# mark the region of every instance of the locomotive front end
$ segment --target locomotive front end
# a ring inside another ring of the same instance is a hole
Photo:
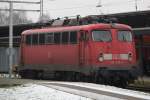
[[[114,27],[111,26],[111,27],[107,29],[108,28],[102,29],[95,29],[91,31],[93,43],[92,41],[92,64],[96,67],[94,68],[98,69],[96,73],[97,76],[102,76],[100,77],[96,77],[97,82],[102,80],[105,83],[126,85],[128,83],[132,81],[137,78],[136,69],[137,65],[136,64],[135,46],[133,38],[133,35],[130,27],[126,25],[118,24]]]

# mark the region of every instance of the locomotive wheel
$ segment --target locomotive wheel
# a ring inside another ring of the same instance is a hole
[[[68,81],[74,81],[75,79],[75,73],[73,72],[65,72],[65,80]]]
[[[22,78],[27,79],[32,79],[36,78],[37,74],[36,71],[32,70],[23,70],[18,73],[20,74]]]
[[[37,71],[37,75],[36,78],[39,79],[43,79],[43,71]]]
[[[20,74],[21,78],[26,79],[26,74],[25,70],[21,70],[20,72],[19,70],[19,76]]]
[[[60,71],[56,71],[55,74],[55,80],[59,81],[63,81],[67,80],[67,76],[66,72]]]
[[[27,78],[31,79],[35,79],[37,74],[36,71],[32,70],[29,70],[25,73],[27,73]]]
[[[124,88],[128,85],[126,80],[122,80],[124,79],[120,80],[120,87]]]
[[[119,87],[124,88],[128,85],[128,83],[126,79],[122,77],[118,77],[117,80],[115,77],[115,81],[114,79],[112,83],[114,83],[111,85]]]
[[[76,80],[74,81],[81,81],[81,74],[79,73],[75,73],[74,79]]]

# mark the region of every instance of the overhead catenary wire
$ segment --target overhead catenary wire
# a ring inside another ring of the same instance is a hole
[[[87,8],[96,8],[97,5],[95,4],[91,4],[93,5],[85,5],[70,7],[64,8],[52,9],[42,10],[47,12],[48,11],[57,11],[70,10],[74,9]],[[125,3],[134,3],[136,1],[134,0],[130,0],[126,1],[117,1],[106,3],[102,3],[102,7],[116,6],[117,3],[118,5],[117,6],[125,5]],[[133,4],[133,5],[134,5],[135,4]]]
[[[51,11],[64,10],[70,10],[74,9],[87,8],[91,8],[92,7],[93,8],[97,6],[98,5],[95,4],[91,5],[84,5],[71,7],[64,8],[52,9],[48,9],[43,11],[53,10]],[[124,5],[126,4],[124,3],[132,3],[130,2],[134,3],[136,1],[132,0],[127,0],[129,1],[118,1],[106,3],[103,4],[102,2],[103,7],[111,6],[115,6],[117,5],[115,4],[120,4],[116,6]],[[3,2],[2,1],[2,3],[3,3]],[[35,1],[35,3],[36,3],[36,2]],[[37,1],[37,3],[38,3],[38,2]],[[134,5],[134,4],[133,3],[133,5]]]
[[[91,5],[87,5],[77,6],[64,8],[54,9],[48,9],[44,11],[52,10],[54,11],[61,10],[68,10],[75,9],[84,8],[95,7],[95,9],[97,5],[95,4]],[[112,6],[116,6],[116,4],[125,5],[123,4],[126,3],[130,3],[135,1],[132,0],[128,0],[130,1],[119,1],[111,3],[107,3],[101,4],[104,6],[102,7]],[[119,5],[117,5],[117,6],[118,6]]]

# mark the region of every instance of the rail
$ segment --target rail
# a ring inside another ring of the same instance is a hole
[[[107,96],[118,99],[134,100],[148,100],[150,97],[150,96],[146,95],[127,93],[126,91],[123,93],[118,90],[114,91],[110,89],[103,90],[104,87],[102,87],[102,89],[98,88],[98,85],[97,87],[91,86],[88,85],[91,83],[85,83],[82,85],[81,85],[82,83],[74,83],[76,84],[69,83],[63,82],[65,83],[57,82],[51,82],[47,83],[41,83],[42,85],[52,88],[62,91],[70,93],[77,95],[82,96],[96,100],[101,100],[101,96],[104,95],[102,96]],[[105,87],[106,89],[107,87],[107,86]]]
[[[134,86],[129,86],[125,88],[127,89],[134,90],[143,92],[147,92],[150,93],[150,88],[146,87],[142,87]]]

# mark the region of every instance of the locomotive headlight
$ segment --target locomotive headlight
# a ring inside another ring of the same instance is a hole
[[[128,53],[128,60],[131,61],[132,61],[132,53]]]
[[[102,62],[104,61],[103,53],[100,53],[100,55],[98,59],[101,63]]]

